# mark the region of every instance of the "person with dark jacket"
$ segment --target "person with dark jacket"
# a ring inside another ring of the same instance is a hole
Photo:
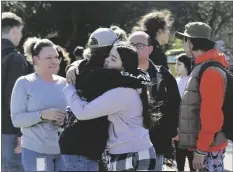
[[[162,45],[168,44],[170,31],[169,28],[171,23],[169,17],[170,19],[171,14],[169,11],[165,10],[163,11],[157,11],[149,13],[142,17],[140,21],[138,23],[139,26],[133,29],[137,28],[137,30],[141,30],[147,33],[150,37],[151,41],[151,45],[153,46],[153,50],[150,55],[149,57],[152,62],[156,65],[160,65],[164,66],[167,70],[169,69],[166,56],[163,49],[162,50]]]
[[[150,56],[150,60],[156,65],[160,65],[164,67],[168,70],[169,70],[169,67],[167,61],[167,56],[166,56],[162,47],[156,39],[151,39],[151,45],[153,46],[153,50]]]
[[[150,137],[153,144],[156,150],[157,154],[157,167],[156,171],[161,171],[163,166],[164,158],[166,157],[170,159],[172,156],[173,151],[172,144],[172,138],[177,135],[178,120],[179,112],[179,107],[181,99],[179,93],[178,87],[175,78],[171,74],[166,68],[162,66],[158,66],[154,65],[152,61],[150,61],[150,65],[148,71],[149,74],[155,73],[151,77],[159,83],[159,85],[156,89],[156,86],[152,87],[152,91],[151,96],[154,97],[155,101],[159,103],[160,101],[162,104],[161,110],[162,116],[160,120],[159,119],[159,124],[153,127],[150,131]],[[157,78],[161,75],[161,79]]]
[[[69,162],[79,161],[79,163],[85,162],[85,166],[81,171],[98,171],[98,160],[100,160],[106,146],[106,142],[108,138],[108,123],[107,116],[85,121],[79,121],[78,123],[67,128],[62,132],[59,141],[60,149],[64,164],[68,167],[65,169],[71,171],[79,168],[76,166],[69,167]],[[117,36],[112,30],[105,28],[100,28],[93,32],[88,41],[88,47],[85,51],[85,59],[76,61],[69,66],[68,65],[68,70],[66,75],[68,83],[75,83],[77,82],[82,83],[82,78],[78,79],[76,72],[82,71],[82,74],[90,72],[99,67],[102,67],[105,59],[108,55],[111,49],[113,43],[117,40]]]
[[[137,80],[148,78],[148,80],[143,80],[146,82],[150,81],[148,76],[142,72],[138,74],[138,55],[136,49],[126,43],[122,43],[118,44],[115,44],[111,50],[109,56],[105,61],[104,66],[105,69],[96,69],[83,75],[81,70],[80,77],[89,76],[84,87],[83,84],[77,84],[77,88],[81,88],[84,94],[92,95],[102,89],[108,92],[98,95],[92,102],[88,97],[85,101],[90,102],[84,106],[77,98],[75,88],[71,85],[67,86],[64,90],[69,105],[76,117],[81,121],[107,115],[109,123],[109,137],[107,141],[107,146],[110,158],[108,164],[109,170],[117,170],[119,171],[132,169],[135,170],[155,170],[155,152],[150,141],[148,128],[150,127],[150,114],[148,110],[148,103],[146,87],[142,85],[142,92],[136,90],[131,88],[122,88],[122,85],[118,85],[119,88],[111,89],[110,85],[114,84],[116,78],[119,81],[114,75],[110,78],[108,73],[114,71],[122,74],[122,77],[131,77]],[[92,75],[96,76],[96,73],[100,74],[98,83],[95,84],[91,84],[95,78],[91,77]],[[71,96],[71,91],[76,94]],[[123,156],[126,158],[118,159]],[[131,160],[126,157],[132,157]],[[85,87],[89,87],[89,90]],[[134,92],[135,94],[130,94]]]
[[[21,138],[21,133],[19,128],[15,128],[12,123],[10,113],[10,102],[12,90],[16,81],[19,77],[27,74],[27,64],[25,59],[23,55],[18,52],[15,47],[18,46],[22,36],[22,30],[24,25],[22,19],[14,13],[8,12],[4,12],[2,15],[2,75],[2,101],[1,99],[2,105],[2,143],[3,147],[2,152],[2,170],[13,171],[21,171],[22,169],[20,152]]]
[[[98,71],[100,72],[95,71],[95,75],[91,74],[91,79],[90,76],[85,79],[82,76],[82,82],[86,83],[85,82],[89,84],[85,84],[79,83],[79,87],[81,87],[85,90],[93,90],[91,91],[86,91],[86,94],[93,97],[93,93],[95,95],[99,95],[100,90],[104,90],[117,87],[117,85],[121,87],[124,83],[127,87],[136,88],[134,84],[134,82],[133,78],[126,78],[122,80],[122,77],[118,77],[109,71],[108,70],[108,74],[104,71]],[[149,54],[152,50],[154,48],[150,46],[150,48],[146,48],[145,51],[140,52],[148,54],[148,56],[144,56],[147,58],[143,58],[140,53],[139,63],[138,67],[144,71],[144,70],[148,68],[148,61]],[[75,72],[74,73],[76,67],[75,66],[71,66],[68,70],[67,74],[67,78],[68,82],[75,82],[76,78],[78,78],[77,76],[73,76]],[[83,62],[77,61],[75,65],[79,65],[79,70],[85,68],[87,63],[88,63],[88,60],[83,60]],[[89,66],[91,66],[94,64],[99,63],[101,60],[99,56],[96,56],[94,59],[92,56],[92,60],[96,59],[97,61],[90,63]],[[97,76],[101,74],[105,76],[105,80],[101,80],[99,79],[102,78]],[[82,129],[82,131],[80,126],[79,130],[81,132],[77,135],[81,136],[81,134],[84,129],[84,124]],[[112,78],[114,78],[111,83],[106,84],[106,82]],[[86,150],[90,150],[86,144],[86,148],[83,147],[82,151]],[[92,130],[90,135],[96,135],[97,131],[96,129],[94,134]],[[94,151],[89,151],[89,155],[90,154],[94,155]],[[77,137],[77,143],[81,138],[85,138],[83,137]],[[92,85],[95,85],[95,89],[89,89],[92,88]],[[145,40],[144,44],[146,45],[147,44],[147,40]],[[101,128],[105,127],[104,126],[102,121],[102,123]],[[100,142],[101,138],[99,136],[98,142]],[[88,121],[82,121],[82,123],[86,122],[86,125]],[[65,140],[65,136],[63,138],[59,140]],[[81,146],[75,146],[76,149]],[[144,46],[141,44],[137,46]],[[86,53],[84,50],[84,54],[89,54],[87,53]],[[94,150],[93,146],[90,148]],[[81,125],[80,121],[79,120],[79,125]],[[101,38],[99,35],[97,38]],[[98,84],[100,83],[105,83],[105,84]],[[68,132],[68,129],[67,131],[65,130],[64,132]],[[94,139],[96,143],[96,141],[98,139]],[[68,149],[72,150],[72,147]],[[101,85],[101,87],[97,86]],[[103,136],[104,132],[102,132]],[[70,138],[74,138],[76,137],[72,137]],[[99,129],[97,130],[100,130],[100,126]],[[86,128],[88,128],[87,125]],[[88,138],[91,139],[91,137]],[[80,74],[79,72],[78,75]]]
[[[153,145],[156,151],[156,171],[162,171],[163,163],[164,159],[164,155],[168,154],[170,149],[172,145],[172,138],[176,136],[177,134],[179,107],[181,99],[179,93],[177,83],[175,79],[171,74],[164,66],[160,66],[156,65],[150,59],[148,62],[149,56],[153,49],[149,35],[144,32],[140,31],[136,31],[129,36],[128,41],[137,48],[140,58],[139,68],[143,69],[149,73],[152,83],[153,83],[151,87],[149,87],[149,95],[153,98],[154,102],[153,106],[159,107],[161,115],[157,125],[156,125],[150,129],[150,137]]]

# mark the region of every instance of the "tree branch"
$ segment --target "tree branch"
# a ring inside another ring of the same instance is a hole
[[[214,24],[213,26],[214,23],[215,18],[216,20],[217,7],[218,9],[217,4],[219,3],[215,1],[213,8],[212,17],[209,23],[210,27],[211,27],[213,28]]]
[[[217,29],[214,30],[213,28],[215,35],[216,35],[224,24],[228,22],[228,20],[233,16],[227,16],[223,18],[223,19],[219,24],[217,28]]]
[[[196,9],[199,9],[198,4],[199,2],[191,2],[195,4],[191,5],[191,11],[196,11],[195,14],[197,17],[199,21],[204,22],[204,20],[201,15],[199,11]],[[200,3],[201,3],[202,2],[200,2]]]
[[[213,8],[212,17],[210,21],[209,22],[210,27],[213,28],[214,28],[214,20],[216,19],[217,9],[218,8],[220,8],[216,5],[218,5],[218,1],[217,3],[215,0]],[[214,33],[215,33],[214,29],[212,29],[211,37],[213,37]]]

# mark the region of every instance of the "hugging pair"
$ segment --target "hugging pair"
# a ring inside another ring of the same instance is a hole
[[[153,115],[149,100],[147,94],[147,85],[150,84],[150,78],[148,74],[138,69],[139,57],[136,49],[126,43],[120,42],[113,45],[96,48],[92,48],[90,58],[82,61],[77,68],[76,84],[70,83],[64,90],[65,95],[69,105],[70,109],[78,120],[76,124],[66,128],[61,135],[59,143],[64,164],[67,171],[94,170],[98,170],[98,163],[105,148],[107,148],[107,156],[108,170],[154,170],[156,162],[156,154],[153,146],[150,140],[149,129],[157,119]],[[102,31],[112,32],[103,28],[96,31]],[[95,32],[91,35],[90,39],[95,36]],[[96,41],[97,44],[101,42]]]

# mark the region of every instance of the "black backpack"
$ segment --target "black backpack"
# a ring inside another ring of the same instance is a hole
[[[233,104],[233,74],[222,65],[219,63],[215,61],[208,61],[210,62],[206,62],[201,68],[199,74],[199,78],[201,78],[205,70],[210,67],[217,67],[221,69],[226,73],[227,83],[227,84],[225,92],[224,104],[223,104],[222,108],[224,115],[224,122],[222,128],[223,133],[225,134],[226,138],[232,141],[233,141]]]

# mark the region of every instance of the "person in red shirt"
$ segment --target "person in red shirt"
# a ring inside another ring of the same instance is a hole
[[[207,68],[204,72],[200,81],[199,93],[201,98],[200,109],[200,118],[201,128],[198,134],[196,145],[196,150],[194,150],[193,166],[195,170],[214,171],[224,171],[223,157],[224,159],[225,148],[227,145],[227,140],[221,143],[214,146],[211,145],[214,139],[216,133],[220,131],[223,125],[224,116],[223,113],[222,108],[224,100],[225,85],[225,81],[223,76],[220,71],[215,68]],[[223,55],[215,48],[215,42],[211,40],[211,27],[204,23],[200,22],[193,22],[186,25],[184,33],[177,32],[176,37],[184,40],[184,49],[188,57],[193,57],[195,60],[195,65],[198,65],[207,61],[213,60],[219,63],[226,68],[230,66]]]

